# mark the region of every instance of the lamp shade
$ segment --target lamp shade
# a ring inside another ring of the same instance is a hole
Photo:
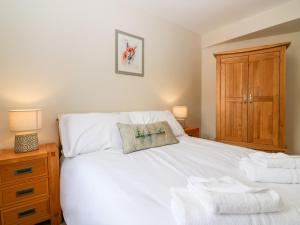
[[[21,132],[32,131],[36,130],[41,129],[42,125],[42,113],[40,109],[26,109],[24,110],[12,110],[8,112],[8,118],[10,131],[15,132]]]
[[[188,112],[187,106],[174,106],[172,111],[173,111],[174,116],[177,118],[183,119],[187,118]]]

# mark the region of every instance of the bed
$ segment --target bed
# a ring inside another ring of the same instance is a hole
[[[175,225],[176,223],[170,209],[170,187],[184,187],[187,183],[187,177],[192,175],[217,177],[225,175],[231,176],[247,183],[247,179],[238,168],[238,163],[241,158],[246,156],[254,150],[219,143],[212,141],[180,135],[178,144],[164,146],[136,152],[126,155],[118,151],[108,150],[79,155],[73,158],[65,158],[62,163],[61,170],[61,204],[65,220],[68,225]],[[280,194],[283,200],[299,210],[300,204],[300,185],[268,184],[259,184],[274,189]],[[258,214],[246,216],[250,225],[284,225],[276,216],[277,214],[271,213],[267,214]],[[299,225],[300,221],[300,212],[289,219],[289,224]],[[236,216],[230,216],[227,220],[227,224],[238,225]],[[210,225],[206,223],[196,225]]]

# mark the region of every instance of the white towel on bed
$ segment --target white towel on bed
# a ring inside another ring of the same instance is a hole
[[[277,168],[296,169],[300,169],[300,156],[290,156],[286,154],[282,153],[271,153],[261,152],[257,152],[249,155],[250,159],[254,162],[264,167],[273,168]]]
[[[255,214],[249,214],[245,215],[241,214],[215,214],[213,215],[207,214],[207,212],[199,200],[194,197],[186,188],[171,188],[171,209],[172,213],[177,225],[274,225],[274,219],[276,222],[276,224],[289,225],[296,225],[300,224],[300,215],[296,208],[288,205],[280,212],[271,213],[272,214],[272,218],[269,213]]]
[[[203,190],[216,192],[229,193],[247,193],[258,192],[262,191],[267,190],[266,188],[258,187],[251,186],[231,177],[227,176],[225,176],[218,178],[213,177],[211,178],[205,178],[192,176],[188,178],[188,183],[202,189]]]
[[[278,183],[295,184],[300,183],[300,169],[293,169],[271,168],[266,168],[255,163],[250,159],[248,158],[242,158],[239,164],[240,168],[247,176],[250,180],[258,182]]]
[[[208,179],[204,178],[194,178],[188,178],[188,189],[195,197],[202,204],[209,214],[249,214],[269,212],[278,212],[282,208],[281,199],[278,193],[272,190],[267,189],[258,187],[252,187],[245,184],[231,177],[211,178]]]

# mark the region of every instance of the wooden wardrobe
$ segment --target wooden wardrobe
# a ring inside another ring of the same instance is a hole
[[[286,151],[286,121],[285,117],[286,97],[286,50],[291,43],[282,43],[218,53],[215,53],[217,64],[217,82],[216,95],[217,101],[216,110],[217,114],[216,123],[216,139],[219,141],[260,150],[275,152]]]

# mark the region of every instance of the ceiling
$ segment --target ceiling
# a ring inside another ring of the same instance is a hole
[[[122,1],[126,1],[126,3],[138,9],[142,9],[150,14],[160,17],[172,22],[192,31],[202,34],[249,16],[254,15],[287,2],[286,0],[119,0]]]
[[[229,41],[227,42],[238,41],[247,40],[252,39],[270,36],[278,35],[288,33],[299,32],[300,30],[300,19],[295,19],[297,20],[290,21],[285,23],[279,24],[275,26],[255,32],[236,38]]]

